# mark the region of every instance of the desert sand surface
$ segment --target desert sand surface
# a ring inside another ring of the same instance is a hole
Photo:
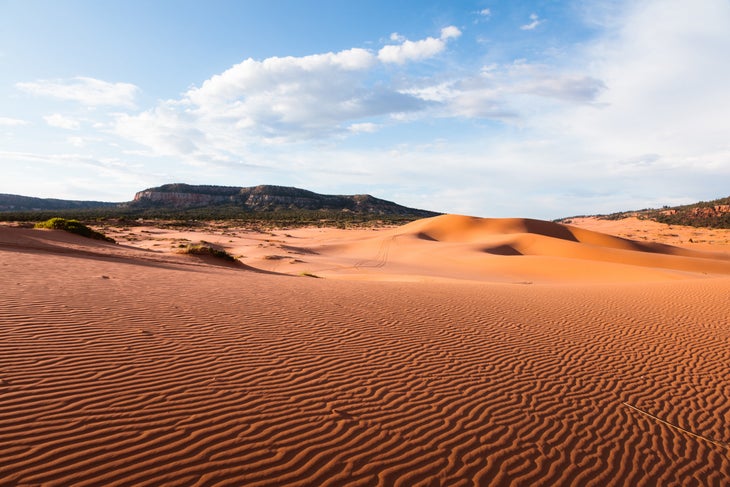
[[[699,250],[716,251],[730,253],[730,229],[699,228],[688,226],[663,224],[649,220],[632,217],[615,220],[608,220],[595,217],[571,218],[570,224],[579,227],[638,241],[650,241]]]
[[[636,227],[597,228],[601,224],[578,222],[569,226],[527,219],[484,219],[447,215],[392,228],[254,230],[213,223],[200,227],[103,227],[119,244],[94,241],[59,231],[0,227],[0,486],[379,485],[383,486],[556,485],[730,485],[730,256],[726,239],[696,235],[696,243],[627,237]],[[207,241],[240,258],[239,264],[177,253],[186,243]]]

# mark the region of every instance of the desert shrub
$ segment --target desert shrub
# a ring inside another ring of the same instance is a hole
[[[72,219],[68,220],[60,217],[55,217],[48,220],[41,222],[35,224],[35,228],[55,229],[62,230],[89,238],[111,242],[115,242],[115,240],[107,236],[88,227],[77,220]]]
[[[196,255],[207,255],[229,261],[236,261],[236,258],[224,250],[215,248],[204,242],[203,243],[193,244],[189,244],[181,250],[182,253]]]

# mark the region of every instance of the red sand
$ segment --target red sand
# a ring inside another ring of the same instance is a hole
[[[575,227],[528,220],[485,220],[446,216],[382,230],[301,229],[266,233],[210,227],[204,231],[176,233],[161,229],[106,230],[116,239],[125,234],[136,247],[95,242],[61,232],[0,227],[0,485],[384,485],[730,485],[730,383],[727,376],[730,359],[730,258],[725,247],[666,247],[647,240],[633,242]],[[220,243],[248,266],[225,266],[214,260],[172,253],[182,238]],[[303,271],[326,279],[299,276]]]

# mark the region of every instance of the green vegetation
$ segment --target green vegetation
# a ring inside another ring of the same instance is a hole
[[[74,219],[69,220],[58,217],[54,217],[42,222],[36,223],[35,228],[53,229],[64,230],[68,232],[80,235],[85,237],[115,243],[114,239],[94,230]]]
[[[671,208],[667,207],[657,210],[652,210],[648,212],[647,217],[658,222],[668,224],[715,228],[730,228],[730,207],[730,197],[728,197],[706,202],[702,201],[694,204],[675,207]]]
[[[57,200],[0,194],[0,221],[33,222],[54,217],[60,217],[87,222],[128,221],[144,220],[168,223],[172,221],[195,222],[226,221],[238,227],[255,226],[264,229],[307,226],[322,226],[344,228],[352,226],[377,226],[402,224],[421,218],[439,215],[435,212],[406,207],[368,195],[324,195],[297,188],[267,185],[252,187],[235,187],[203,185],[168,184],[138,192],[132,202],[112,203]]]
[[[693,204],[673,207],[667,206],[657,209],[645,209],[633,211],[619,212],[606,215],[596,215],[599,219],[616,220],[632,217],[650,220],[670,225],[679,225],[699,227],[730,229],[730,196],[706,202],[702,201]],[[556,221],[566,223],[571,219],[566,218]]]
[[[216,248],[204,241],[197,244],[189,244],[181,249],[181,253],[206,256],[210,256],[233,262],[237,262],[236,258],[224,250]]]
[[[200,222],[213,221],[227,221],[236,226],[246,226],[259,228],[263,230],[311,226],[344,228],[355,227],[367,227],[385,225],[401,225],[423,217],[415,214],[387,215],[331,210],[297,210],[251,211],[232,206],[214,206],[208,207],[181,209],[115,207],[59,210],[0,211],[0,221],[31,222],[57,217],[82,221],[88,223],[102,223],[111,221],[133,227],[137,220],[152,220],[169,224],[187,227],[197,226]]]

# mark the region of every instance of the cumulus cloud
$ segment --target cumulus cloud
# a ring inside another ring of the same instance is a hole
[[[248,143],[269,144],[324,138],[336,135],[362,133],[370,126],[358,121],[395,112],[404,113],[421,110],[427,103],[423,100],[380,83],[373,84],[370,78],[378,64],[378,58],[368,50],[356,48],[339,52],[297,57],[273,57],[262,60],[247,59],[184,93],[181,99],[162,102],[156,107],[136,115],[117,115],[115,129],[118,134],[152,148],[157,154],[192,156],[203,154],[220,159],[231,157]],[[445,34],[453,37],[454,31]]]
[[[537,14],[533,13],[530,16],[530,18],[531,22],[527,24],[521,25],[520,28],[522,30],[533,30],[545,21],[541,20]]]
[[[170,156],[192,156],[199,152],[205,140],[205,133],[196,125],[196,118],[191,114],[180,110],[172,102],[165,102],[150,110],[141,113],[137,115],[119,114],[115,123],[115,130],[118,135],[151,148],[155,155]]]
[[[376,54],[361,48],[300,57],[273,57],[262,60],[247,59],[184,93],[180,99],[163,101],[153,108],[138,114],[117,114],[113,128],[117,134],[148,147],[157,155],[174,156],[190,161],[231,161],[252,146],[272,145],[375,132],[382,128],[377,117],[387,117],[392,124],[411,123],[424,116],[487,119],[518,124],[531,113],[553,103],[591,104],[605,87],[601,80],[578,73],[564,72],[556,68],[519,61],[511,64],[487,66],[480,72],[430,84],[427,78],[401,78],[397,84],[384,77],[380,64],[418,59],[442,51],[449,40],[461,36],[461,31],[452,25],[441,29],[439,38],[430,37],[416,42],[404,40],[398,45],[386,46]],[[388,55],[387,47],[395,49]]]
[[[444,50],[445,44],[443,40],[430,37],[426,39],[417,41],[405,41],[401,44],[384,46],[378,53],[378,57],[382,62],[389,63],[403,64],[408,61],[421,60],[434,56]]]
[[[74,101],[89,107],[106,106],[116,106],[133,108],[135,105],[134,100],[139,90],[134,84],[120,82],[114,83],[87,77],[76,77],[71,79],[39,80],[32,82],[24,82],[16,83],[16,88],[33,95],[46,96],[64,100]]]
[[[277,144],[373,132],[379,125],[364,120],[397,115],[405,118],[408,114],[422,111],[430,105],[430,101],[401,89],[384,79],[383,64],[425,59],[443,51],[447,42],[460,36],[461,32],[455,25],[442,28],[438,38],[430,37],[420,41],[409,41],[395,33],[390,37],[400,44],[386,46],[377,53],[361,48],[296,57],[272,57],[261,60],[247,59],[191,88],[178,99],[160,102],[156,107],[137,114],[116,114],[113,128],[117,134],[148,147],[157,155],[174,155],[192,159],[209,158],[223,160],[235,158],[235,153],[252,144]]]
[[[457,27],[453,26],[448,26],[441,29],[441,34],[440,38],[445,41],[445,40],[453,38],[457,38],[461,36],[462,32]]]
[[[485,9],[481,9],[478,13],[482,16],[487,17],[491,16],[491,10],[488,8],[483,8]]]
[[[726,138],[730,128],[730,97],[727,90],[730,68],[726,60],[730,47],[730,35],[726,27],[730,21],[730,4],[722,0],[705,0],[688,6],[685,2],[660,0],[626,4],[602,35],[570,52],[571,64],[552,65],[521,62],[484,69],[481,74],[422,88],[416,95],[436,100],[462,116],[501,116],[500,120],[511,122],[500,109],[515,116],[516,129],[484,144],[482,150],[490,155],[484,163],[492,179],[489,187],[519,183],[518,189],[531,202],[522,209],[528,214],[536,214],[528,206],[541,207],[540,214],[554,218],[580,212],[607,212],[693,201],[726,195],[730,171],[730,144]],[[496,167],[511,168],[504,174],[494,173]],[[528,179],[517,177],[517,173],[530,174]]]
[[[429,58],[438,54],[444,50],[449,39],[457,38],[461,35],[461,31],[455,26],[447,26],[441,30],[441,34],[439,38],[430,37],[417,41],[403,40],[401,44],[385,46],[379,50],[377,56],[380,61],[386,63],[404,64],[409,61],[417,61]]]
[[[65,129],[70,130],[78,130],[80,127],[80,123],[78,120],[72,119],[60,114],[56,113],[43,117],[47,124],[51,126]]]
[[[14,126],[19,126],[28,125],[29,122],[20,119],[5,117],[0,117],[0,126],[7,126],[5,127]]]
[[[301,57],[273,57],[258,61],[250,58],[207,80],[198,88],[193,88],[186,93],[186,98],[196,105],[203,106],[210,104],[219,104],[241,99],[252,93],[267,93],[276,92],[280,95],[288,96],[303,92],[326,93],[340,82],[357,80],[358,73],[366,70],[374,65],[376,61],[373,55],[368,50],[356,48],[336,53],[319,54]]]
[[[497,216],[515,215],[554,218],[577,212],[603,212],[704,199],[725,194],[730,176],[730,132],[727,53],[730,49],[730,4],[725,0],[699,0],[691,5],[681,0],[648,0],[641,2],[611,2],[611,21],[592,22],[594,38],[564,47],[561,58],[535,55],[528,61],[508,61],[477,68],[463,63],[455,70],[452,57],[446,66],[438,58],[462,32],[452,25],[424,39],[411,41],[394,32],[381,50],[354,49],[308,56],[244,60],[179,95],[142,111],[112,114],[112,127],[101,117],[97,127],[85,116],[82,127],[105,135],[105,142],[124,139],[142,144],[121,146],[122,159],[144,160],[144,179],[149,173],[187,175],[223,181],[241,176],[244,167],[247,180],[267,180],[344,191],[344,185],[376,191],[398,180],[397,200],[419,206],[438,200],[438,210]],[[80,95],[69,87],[87,86],[83,78],[18,85],[27,92],[89,103],[90,94]],[[84,132],[68,132],[66,142],[90,153],[98,144]],[[117,97],[116,106],[132,107],[136,87],[128,97]],[[544,21],[534,13],[523,27],[528,32]],[[0,118],[0,126],[20,126],[24,120]],[[348,146],[348,142],[368,133],[367,143]],[[455,125],[434,119],[457,118]],[[412,62],[431,58],[430,62],[416,65]],[[91,167],[79,164],[78,174]],[[455,169],[445,174],[444,163]],[[422,136],[429,142],[417,145]]]
[[[544,217],[568,216],[570,204],[587,212],[605,212],[653,205],[657,194],[667,198],[659,204],[681,200],[691,185],[700,198],[710,197],[730,175],[730,145],[727,141],[730,107],[725,80],[730,79],[730,66],[725,61],[730,42],[726,27],[730,21],[730,6],[723,0],[702,0],[702,9],[692,9],[679,0],[668,6],[659,0],[632,4],[598,38],[571,49],[562,63],[516,61],[486,66],[477,71],[442,72],[434,62],[432,76],[416,77],[401,69],[396,81],[382,65],[437,55],[461,32],[448,26],[438,36],[412,42],[394,34],[392,52],[358,49],[308,56],[245,60],[181,95],[137,115],[117,115],[115,132],[150,148],[151,153],[191,162],[216,161],[222,165],[258,164],[292,172],[306,167],[334,185],[346,176],[326,177],[347,166],[349,181],[374,184],[394,175],[417,174],[424,186],[445,160],[459,168],[453,181],[437,183],[463,188],[460,194],[482,193],[485,186],[497,196],[481,203],[486,208],[499,208],[511,195],[493,188],[515,186],[524,196],[524,206],[509,211]],[[364,153],[347,152],[342,139],[375,132],[387,136],[401,124],[415,123],[427,116],[500,121],[498,135],[461,145],[387,151],[384,146]],[[457,204],[454,196],[446,209],[481,212],[467,201]],[[294,151],[282,142],[299,144]]]

